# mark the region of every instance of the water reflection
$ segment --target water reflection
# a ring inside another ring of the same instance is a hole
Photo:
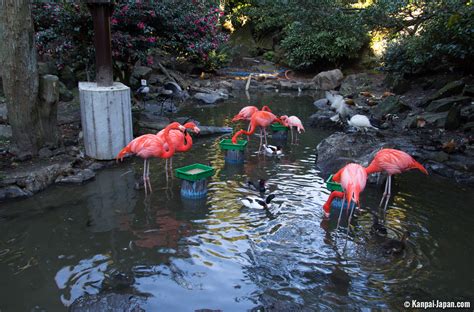
[[[363,193],[361,210],[357,212],[350,235],[346,235],[346,218],[341,222],[343,226],[336,230],[337,213],[325,219],[321,206],[330,195],[319,172],[315,167],[315,145],[329,133],[307,127],[298,145],[286,145],[281,159],[255,154],[259,138],[251,137],[243,165],[226,165],[218,144],[222,137],[196,138],[192,152],[178,154],[174,161],[175,168],[198,162],[215,166],[217,174],[210,179],[208,197],[198,200],[182,200],[179,191],[180,181],[175,179],[166,184],[163,163],[151,161],[153,194],[146,199],[142,191],[134,189],[135,174],[142,171],[142,161],[135,159],[99,173],[95,181],[80,187],[57,186],[26,200],[5,204],[0,211],[0,309],[8,311],[28,311],[32,309],[62,310],[75,299],[86,294],[118,292],[146,295],[146,311],[178,311],[204,309],[238,311],[262,308],[281,310],[399,309],[405,299],[470,298],[474,292],[472,267],[474,248],[470,240],[474,215],[469,203],[474,202],[473,190],[460,188],[433,177],[428,178],[410,173],[403,174],[394,181],[394,196],[387,212],[386,226],[389,238],[399,238],[406,229],[412,233],[404,253],[399,256],[387,256],[381,246],[384,240],[370,235],[372,212],[376,210],[381,194],[377,187],[369,185]],[[311,98],[250,95],[253,105],[269,104],[277,114],[308,116],[314,111]],[[248,102],[244,96],[212,108],[187,108],[181,113],[192,115],[207,124],[229,124],[229,118]],[[267,180],[267,193],[276,195],[270,211],[244,208],[238,199],[247,196],[261,196],[245,187],[248,179],[255,181],[262,178]]]

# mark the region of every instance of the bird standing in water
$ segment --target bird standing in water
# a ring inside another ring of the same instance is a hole
[[[345,166],[336,173],[333,177],[333,181],[340,182],[342,187],[344,191],[344,195],[338,220],[338,226],[339,226],[340,221],[344,204],[344,198],[347,202],[347,207],[349,207],[350,211],[348,223],[348,233],[353,212],[356,208],[351,209],[351,201],[354,201],[355,205],[359,206],[359,196],[361,192],[365,189],[367,178],[367,174],[364,167],[358,164],[350,163]]]
[[[267,144],[266,128],[271,124],[275,122],[281,122],[281,120],[272,113],[267,111],[257,111],[251,116],[250,123],[250,130],[248,131],[242,130],[237,131],[232,138],[232,143],[235,144],[237,143],[237,138],[242,134],[249,136],[255,132],[257,127],[261,127],[265,140],[265,144]],[[259,151],[260,152],[262,145],[262,136],[260,136],[260,140]]]
[[[286,126],[290,128],[291,138],[292,143],[296,143],[297,139],[297,135],[298,133],[301,134],[301,132],[305,132],[305,130],[300,119],[299,118],[295,116],[291,116],[289,117],[285,115],[284,115],[280,117],[280,118],[284,126]],[[294,126],[297,130],[297,134],[295,132],[295,140],[293,137],[293,130]]]
[[[175,152],[186,152],[190,150],[192,146],[193,142],[191,135],[187,131],[183,132],[178,130],[171,130],[169,133],[169,140],[174,144]],[[192,130],[195,134],[199,134],[200,130],[194,122],[188,122],[183,125],[184,128]],[[163,139],[165,134],[165,129],[164,129],[157,133],[157,136]],[[170,164],[169,169],[172,170],[172,157],[170,157]],[[168,159],[166,159],[165,170],[168,170]]]
[[[241,120],[246,120],[250,121],[252,116],[254,113],[259,111],[259,109],[255,106],[245,106],[247,107],[242,108],[237,115],[235,115],[231,121],[231,122],[235,122]],[[261,111],[266,111],[271,112],[271,110],[267,105],[263,106]],[[246,131],[250,131],[250,126],[251,128],[250,122]]]
[[[150,168],[149,167],[148,158],[155,157],[164,158],[174,154],[174,146],[169,139],[169,132],[173,129],[177,129],[181,131],[185,131],[185,128],[177,122],[173,122],[165,128],[164,137],[160,138],[153,134],[146,134],[138,137],[133,140],[125,147],[120,151],[116,157],[116,160],[123,160],[123,157],[129,154],[134,154],[144,159],[144,163],[143,180],[145,188],[145,194],[147,194],[147,185],[152,192],[152,190],[149,175]],[[168,147],[164,147],[166,143]]]
[[[380,202],[379,207],[383,206],[382,205],[385,198],[386,200],[384,208],[384,212],[386,211],[391,194],[391,179],[392,175],[401,173],[411,169],[417,169],[428,175],[427,170],[419,163],[409,155],[402,151],[394,149],[383,149],[376,153],[374,158],[367,168],[365,170],[367,174],[385,171],[388,175],[383,196]]]

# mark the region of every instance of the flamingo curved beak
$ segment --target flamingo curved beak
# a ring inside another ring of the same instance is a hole
[[[200,134],[200,130],[197,126],[193,128],[193,132],[198,135]]]
[[[186,130],[187,129],[183,126],[181,125],[177,128],[184,133]]]

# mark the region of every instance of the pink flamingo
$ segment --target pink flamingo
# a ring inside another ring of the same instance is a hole
[[[246,120],[250,121],[251,117],[254,113],[259,111],[259,109],[255,106],[247,106],[243,108],[242,108],[237,115],[235,115],[231,121],[231,122],[235,122],[241,120]],[[266,111],[271,112],[271,110],[267,105],[263,106],[261,111]],[[247,129],[247,131],[250,131],[250,122]]]
[[[266,129],[271,123],[276,122],[281,122],[281,120],[272,113],[267,111],[256,111],[252,116],[250,120],[250,130],[246,131],[242,129],[235,133],[232,139],[233,144],[237,144],[237,139],[242,133],[248,136],[252,135],[255,131],[257,127],[262,127],[265,140],[265,144],[267,144],[267,140]],[[260,135],[260,139],[259,152],[260,152],[262,145],[262,138]]]
[[[259,110],[256,106],[245,106],[245,107],[241,109],[237,115],[235,115],[231,121],[234,122],[241,120],[250,120],[252,115]]]
[[[340,181],[342,187],[344,192],[342,203],[338,220],[337,227],[339,226],[340,221],[344,204],[344,198],[347,202],[347,206],[351,211],[349,216],[348,225],[348,233],[353,212],[355,209],[355,206],[352,210],[350,205],[352,200],[359,207],[359,196],[361,192],[365,189],[367,179],[367,175],[366,171],[364,167],[358,164],[350,163],[345,166],[336,173],[333,177],[333,181]]]
[[[409,155],[402,151],[394,149],[382,149],[376,153],[374,158],[367,168],[365,169],[367,174],[385,171],[388,175],[388,177],[385,185],[385,189],[379,207],[381,207],[385,198],[386,200],[384,207],[384,213],[385,213],[391,194],[391,175],[398,174],[411,169],[417,169],[424,173],[428,175],[427,170],[419,163]]]
[[[120,151],[116,157],[116,161],[124,159],[122,158],[128,154],[134,154],[144,159],[144,165],[143,178],[145,189],[145,195],[147,192],[147,184],[151,192],[152,190],[149,175],[149,167],[148,158],[155,157],[164,158],[174,154],[174,146],[169,139],[169,132],[173,129],[178,129],[185,132],[185,128],[177,122],[173,122],[165,128],[164,139],[160,138],[153,134],[146,134],[138,137],[133,140],[125,147]],[[168,142],[168,149],[164,146]]]
[[[174,146],[176,152],[186,152],[190,150],[192,146],[193,142],[191,135],[187,131],[183,132],[178,130],[171,130],[169,133],[169,139]],[[199,134],[200,130],[194,122],[188,122],[183,125],[184,128],[192,130],[194,133]],[[165,133],[165,128],[157,133],[157,136],[162,139],[164,139]],[[166,157],[165,170],[168,170],[168,160]],[[169,169],[172,170],[172,155],[170,158],[170,165]]]
[[[290,128],[291,136],[291,141],[296,143],[297,139],[297,134],[298,133],[301,134],[301,132],[305,132],[305,130],[300,119],[296,116],[292,116],[288,117],[287,115],[284,115],[279,118],[281,119],[284,126],[286,126]],[[297,127],[297,132],[295,135],[295,141],[293,138],[293,127]]]

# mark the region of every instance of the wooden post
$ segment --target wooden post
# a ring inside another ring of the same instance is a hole
[[[96,78],[97,86],[103,87],[112,86],[113,84],[113,69],[112,62],[111,43],[110,20],[113,10],[113,0],[87,0],[88,6],[92,14],[94,26],[94,41],[96,60]]]

